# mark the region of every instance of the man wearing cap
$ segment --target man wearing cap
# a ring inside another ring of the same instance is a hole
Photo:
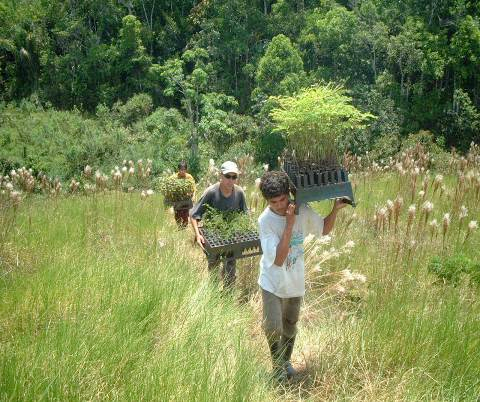
[[[227,161],[221,165],[221,172],[219,182],[207,188],[199,200],[194,206],[191,212],[191,222],[194,229],[197,243],[203,248],[205,240],[199,231],[198,222],[202,217],[205,212],[205,206],[207,205],[220,211],[239,211],[248,212],[247,208],[245,195],[242,189],[235,184],[238,177],[239,171],[235,162]],[[234,285],[236,277],[236,265],[234,259],[227,259],[224,263],[222,274],[225,287],[230,288]],[[210,261],[208,267],[210,271],[218,264],[218,260]]]

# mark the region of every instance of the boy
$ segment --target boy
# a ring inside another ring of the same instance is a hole
[[[173,174],[172,177],[187,180],[193,183],[193,188],[192,201],[195,197],[195,190],[196,192],[195,182],[194,178],[187,172],[187,161],[181,161],[178,165],[178,172]],[[189,210],[188,205],[187,207],[176,209],[174,207],[175,220],[180,228],[186,228],[188,225],[189,214]]]
[[[259,233],[263,254],[260,263],[260,274],[258,282],[262,293],[263,311],[263,327],[269,346],[272,358],[274,374],[278,380],[293,377],[296,373],[290,362],[296,335],[301,302],[305,292],[304,255],[303,242],[305,236],[310,233],[318,236],[327,235],[332,229],[336,219],[337,211],[347,205],[340,200],[335,200],[333,208],[329,215],[323,218],[318,215],[307,205],[299,205],[299,215],[295,216],[295,205],[289,200],[290,190],[290,182],[286,173],[274,171],[264,173],[261,179],[260,191],[269,204],[258,219]]]

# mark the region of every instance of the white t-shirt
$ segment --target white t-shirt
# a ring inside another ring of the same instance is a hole
[[[274,264],[277,246],[283,234],[286,224],[286,217],[276,214],[268,207],[264,210],[258,219],[259,229],[259,233],[263,254],[260,261],[260,274],[258,282],[261,288],[282,298],[299,297],[304,296],[305,289],[304,249],[303,244],[305,236],[312,234],[318,237],[322,236],[324,219],[316,213],[307,205],[301,205],[293,227],[292,236],[290,242],[288,256],[281,267]]]

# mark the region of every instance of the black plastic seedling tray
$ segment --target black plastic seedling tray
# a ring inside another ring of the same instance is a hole
[[[343,198],[354,207],[356,206],[354,199],[352,187],[351,183],[348,179],[348,173],[343,167],[327,168],[300,168],[296,162],[284,161],[284,170],[287,174],[295,187],[295,204],[300,205],[309,202],[337,198]]]
[[[237,233],[228,238],[224,238],[204,228],[199,228],[200,234],[205,238],[204,250],[208,260],[227,259],[239,259],[263,254],[262,253],[259,236],[256,231]]]

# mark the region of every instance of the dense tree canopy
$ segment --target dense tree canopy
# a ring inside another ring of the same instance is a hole
[[[275,155],[259,151],[282,141],[278,134],[273,134],[267,99],[273,95],[292,95],[304,88],[329,82],[342,85],[348,90],[356,107],[378,117],[370,127],[344,138],[342,144],[354,151],[366,151],[390,136],[399,141],[418,130],[429,130],[440,143],[465,149],[471,141],[480,141],[480,3],[469,0],[405,0],[394,2],[383,0],[117,0],[49,0],[0,1],[0,100],[8,103],[31,99],[47,108],[80,112],[87,118],[94,118],[98,107],[114,108],[141,93],[150,97],[152,113],[158,108],[179,110],[191,129],[187,142],[190,155],[195,158],[204,144],[219,156],[239,140],[254,143],[259,159],[273,160]],[[241,131],[248,120],[248,139]]]

